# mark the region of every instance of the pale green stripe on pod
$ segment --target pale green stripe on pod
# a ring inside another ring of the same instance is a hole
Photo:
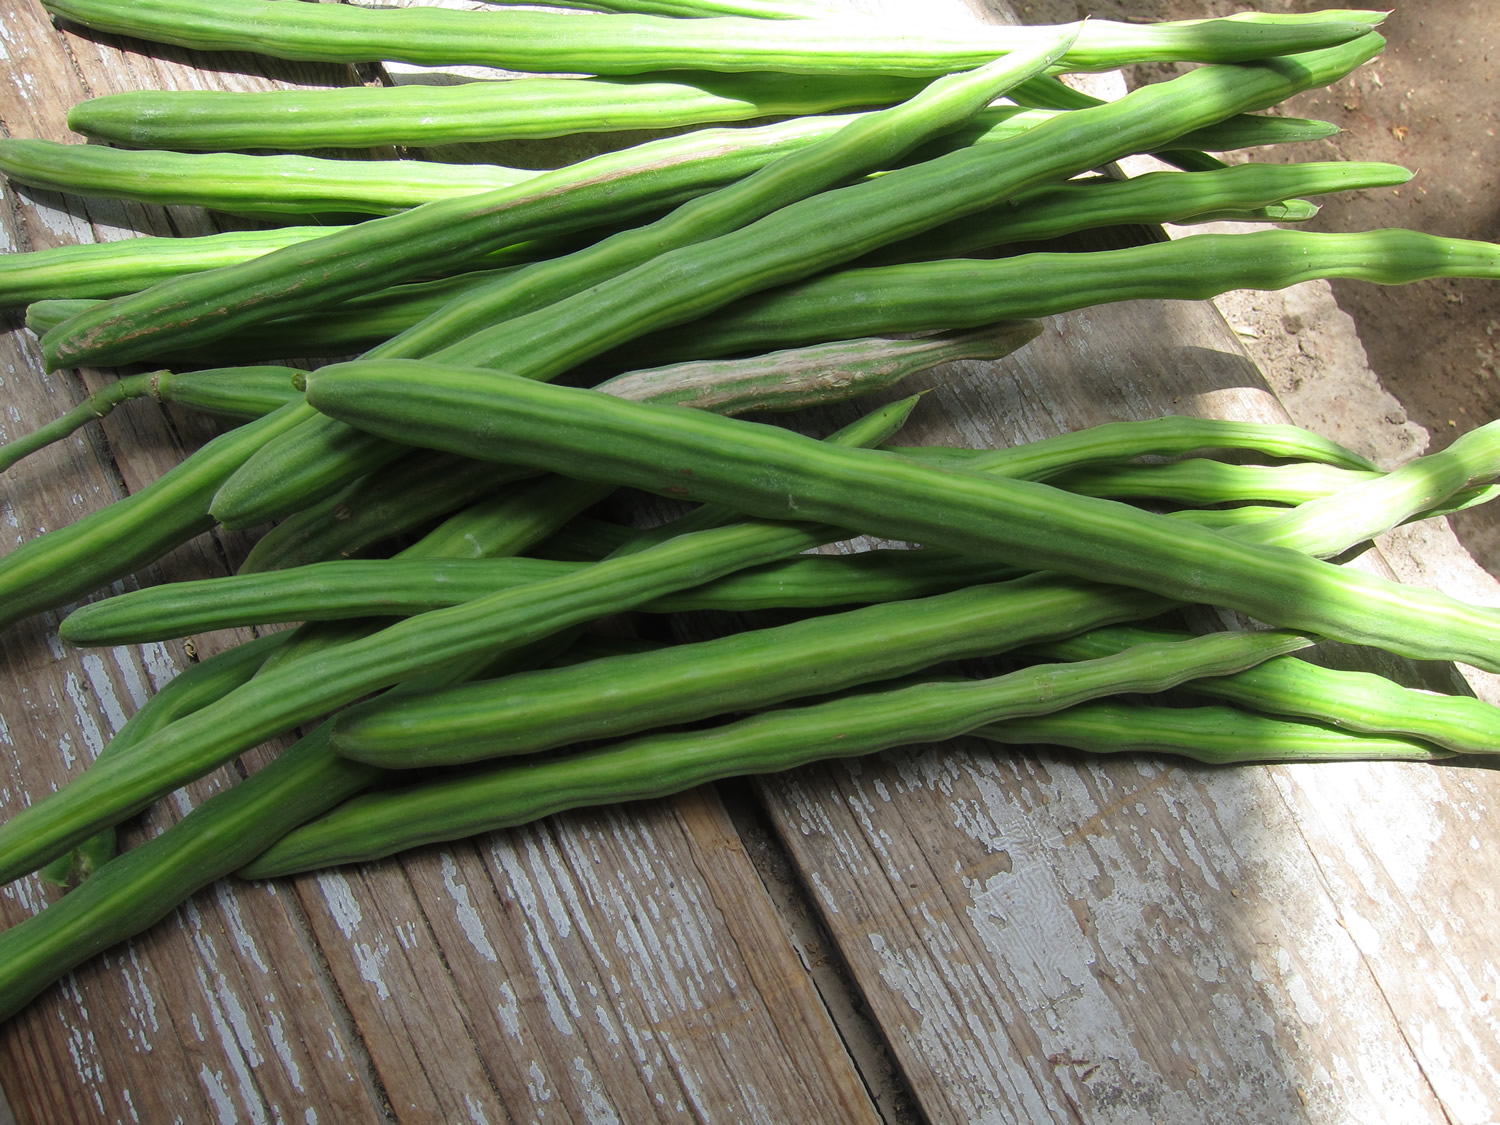
[[[1290,721],[1228,707],[1156,707],[1110,700],[1087,703],[1052,715],[1029,717],[982,726],[971,733],[976,737],[1008,745],[1058,745],[1094,753],[1167,753],[1214,765],[1251,762],[1428,761],[1450,758],[1451,754],[1419,740],[1391,735],[1365,735],[1309,723]]]
[[[1010,715],[1049,712],[1101,695],[1163,690],[1184,680],[1246,666],[1307,644],[1305,638],[1273,633],[1227,633],[1198,638],[1173,648],[1154,646],[1091,663],[1035,666],[988,680],[930,682],[763,713],[712,730],[646,735],[625,743],[539,759],[516,759],[482,771],[459,771],[423,785],[360,797],[289,835],[241,873],[259,878],[388,855],[420,844],[463,837],[524,822],[568,808],[661,796],[718,778],[789,769],[812,761],[863,754],[907,743],[951,738]]]
[[[300,5],[288,10],[261,0],[223,0],[210,6],[198,0],[133,0],[128,6],[105,0],[47,0],[45,7],[56,16],[102,30],[205,50],[242,50],[291,59],[338,62],[402,61],[422,65],[480,65],[536,73],[633,74],[682,69],[931,75],[974,66],[1056,34],[1056,27],[978,26],[945,31],[929,24],[892,27],[859,17],[782,21],[726,17],[688,21],[654,16],[507,10],[477,12],[434,8],[368,9],[350,5]],[[1383,17],[1359,10],[1253,19],[1236,18],[1141,25],[1090,19],[1063,64],[1069,70],[1106,69],[1147,61],[1240,62],[1334,46],[1369,32]]]

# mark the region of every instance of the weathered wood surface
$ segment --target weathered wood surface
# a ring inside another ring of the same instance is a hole
[[[583,813],[382,864],[260,886],[226,883],[200,895],[148,935],[89,964],[0,1031],[0,1082],[21,1121],[206,1120],[440,1121],[559,1120],[1306,1121],[1500,1120],[1500,1051],[1495,1012],[1496,778],[1488,769],[1398,765],[1209,769],[1144,758],[1109,760],[963,744],[918,748],[640,805]],[[998,365],[973,365],[926,401],[909,438],[1006,444],[1106,420],[1176,412],[1278,420],[1284,413],[1209,307],[1136,302],[1059,319],[1024,352]],[[63,648],[52,615],[5,631],[0,709],[0,804],[14,809],[78,771],[140,700],[188,659],[171,644],[84,654]],[[0,39],[9,81],[0,86],[0,123],[9,135],[65,138],[64,111],[78,97],[136,85],[243,88],[288,81],[342,84],[360,79],[337,68],[287,68],[236,57],[202,68],[167,50],[140,55],[107,40],[55,33],[33,0],[0,0]],[[0,479],[4,549],[150,481],[210,431],[189,417],[132,408]],[[203,228],[204,217],[5,188],[5,248]],[[7,313],[4,435],[57,415],[79,395],[73,374],[43,376],[33,341]],[[205,538],[142,575],[141,582],[222,572],[245,548],[237,537]],[[0,891],[4,924],[37,910],[54,893],[27,879]],[[150,819],[146,833],[236,775],[225,770]],[[210,652],[235,637],[196,638]]]

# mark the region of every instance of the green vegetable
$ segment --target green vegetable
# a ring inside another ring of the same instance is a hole
[[[207,513],[208,500],[231,471],[245,460],[249,452],[289,426],[301,415],[297,402],[213,439],[193,456],[134,494],[20,545],[0,559],[0,628],[25,616],[67,603],[141,567],[214,525]]]
[[[727,234],[672,249],[584,290],[428,353],[436,361],[464,366],[496,365],[531,378],[546,379],[654,328],[690,321],[760,289],[799,278],[955,216],[979,210],[999,196],[1087,168],[1238,111],[1272,103],[1308,83],[1329,81],[1379,49],[1378,35],[1344,48],[1297,57],[1297,66],[1205,67],[1168,82],[1138,89],[1114,103],[1049,119],[1024,133],[990,145],[969,148],[792,203]],[[312,426],[281,443],[276,458],[262,457],[257,470],[246,469],[215,502],[213,514],[228,526],[250,525],[302,505],[365,470],[380,455],[378,443],[351,440],[342,428],[323,425],[344,449],[321,449]],[[43,340],[70,335],[66,324]],[[142,332],[153,317],[145,313],[135,329]],[[819,329],[810,339],[828,339],[828,329]],[[931,291],[930,302],[940,304],[942,293]]]
[[[870,20],[851,17],[780,22],[730,17],[691,21],[649,16],[509,10],[475,12],[437,8],[373,9],[344,5],[282,7],[260,0],[134,0],[127,6],[104,0],[45,0],[52,14],[91,28],[204,50],[244,50],[282,58],[345,63],[395,61],[429,65],[480,65],[536,73],[639,74],[666,70],[771,71],[802,73],[877,73],[928,76],[976,65],[1055,36],[1057,28],[1008,26],[954,30],[872,27]],[[1063,64],[1070,70],[1105,70],[1145,61],[1240,62],[1334,46],[1368,33],[1385,13],[1337,10],[1308,16],[1257,16],[1137,25],[1090,19]]]
[[[524,822],[568,808],[661,796],[718,778],[787,769],[813,761],[863,754],[906,743],[947,739],[1010,716],[1055,711],[1100,695],[1158,691],[1198,676],[1221,674],[1309,644],[1306,639],[1282,632],[1215,634],[1172,646],[1146,646],[1098,661],[1034,666],[988,680],[931,682],[766,712],[711,730],[648,734],[633,740],[569,754],[512,760],[481,771],[461,771],[412,786],[361,796],[290,834],[240,873],[253,879],[375,858],[426,843],[459,838]]]
[[[18,305],[51,298],[106,298],[134,292],[167,278],[241,262],[279,248],[334,233],[339,227],[313,226],[218,234],[194,237],[139,237],[104,243],[91,243],[0,255],[0,305]]]
[[[1145,498],[1200,505],[1258,500],[1296,505],[1313,498],[1329,495],[1380,474],[1319,464],[1263,465],[1226,464],[1201,457],[1163,465],[1134,465],[1075,470],[1050,478],[1050,483],[1066,490],[1092,496]]]
[[[804,78],[767,74],[717,75],[680,73],[667,78],[532,78],[447,85],[362,86],[249,93],[234,91],[134,91],[103,96],[76,104],[69,113],[69,128],[92,138],[140,147],[208,152],[243,149],[301,150],[392,145],[418,147],[639,129],[664,129],[690,125],[809,114],[888,103],[908,97],[920,86],[916,80],[868,75]],[[459,185],[477,178],[460,174]]]
[[[1262,712],[1292,716],[1363,733],[1403,735],[1452,752],[1492,755],[1500,751],[1500,708],[1470,696],[1457,696],[1407,688],[1384,676],[1368,672],[1331,669],[1288,656],[1271,660],[1253,670],[1203,680],[1188,686],[1192,694],[1216,697]],[[1161,629],[1117,627],[1096,630],[1039,647],[1038,652],[1046,659],[1092,659],[1148,641],[1182,639],[1183,634]]]
[[[1363,735],[1303,722],[1292,722],[1227,707],[1161,707],[1111,700],[1092,702],[1054,714],[1023,718],[982,726],[970,732],[976,737],[1008,745],[1054,744],[1095,753],[1169,753],[1216,765],[1250,762],[1287,761],[1300,762],[1386,760],[1434,761],[1453,756],[1419,740],[1390,735]]]
[[[55,421],[0,446],[0,471],[6,470],[22,458],[65,437],[90,422],[108,415],[119,403],[139,398],[151,398],[159,402],[173,402],[230,418],[251,419],[261,417],[302,397],[292,383],[296,372],[283,366],[240,367],[182,373],[160,371],[120,377],[89,396],[84,402]]]
[[[428,203],[402,213],[339,229],[307,245],[287,247],[225,268],[163,281],[139,294],[128,295],[77,316],[69,328],[50,331],[44,341],[90,332],[92,325],[145,306],[175,325],[186,321],[197,327],[190,338],[167,341],[166,349],[186,351],[240,324],[259,323],[386,287],[400,281],[465,269],[512,243],[596,227],[603,212],[614,224],[651,214],[743,176],[828,130],[826,122],[799,120],[751,129],[712,129],[650,141],[549,171],[522,183],[474,195]],[[81,360],[65,349],[48,360],[55,366]],[[154,343],[135,349],[133,358],[162,350]]]
[[[179,718],[202,708],[251,678],[262,665],[287,640],[288,633],[273,633],[235,646],[215,656],[189,666],[151,695],[111,738],[103,753],[115,756],[129,753],[140,741]],[[43,869],[43,878],[67,887],[82,882],[116,853],[115,831],[111,828],[85,842]]]
[[[1200,300],[1237,288],[1275,290],[1318,277],[1341,277],[1383,284],[1403,284],[1433,276],[1500,277],[1500,247],[1490,243],[1442,238],[1401,229],[1336,234],[1272,230],[1230,235],[1198,234],[1160,243],[1099,252],[1025,254],[997,260],[959,259],[845,270],[745,298],[682,330],[645,336],[636,347],[665,363],[690,356],[732,354],[820,339],[831,329],[847,335],[944,330],[1009,318],[1036,318],[1097,304],[1136,299]]]
[[[619,233],[569,255],[535,264],[471,292],[408,332],[371,350],[371,355],[420,356],[439,350],[441,343],[578,295],[666,253],[723,235],[829,187],[888,165],[923,140],[955,130],[1018,81],[1042,71],[1073,42],[1073,28],[1065,34],[977,69],[940,78],[902,104],[885,111],[856,118],[840,130],[803,149],[786,154],[742,180],[684,204],[656,222]],[[324,419],[315,419],[246,465],[227,482],[214,502],[214,515],[227,526],[251,526],[304,506],[308,496],[320,496],[376,459],[390,460],[398,450]]]
[[[1034,322],[1008,322],[969,333],[940,335],[902,341],[882,338],[834,342],[742,359],[688,363],[628,373],[598,388],[608,393],[731,414],[754,410],[792,410],[874,392],[931,365],[963,358],[999,357],[1020,346],[1040,329]],[[377,469],[320,502],[289,515],[259,539],[241,567],[242,573],[280,569],[328,559],[356,557],[374,544],[419,527],[506,488],[531,471],[506,472],[486,463],[420,450]],[[456,549],[468,538],[467,528],[450,537]]]
[[[20,138],[0,138],[0,171],[16,182],[57,191],[169,205],[195,205],[238,214],[394,213],[436,198],[473,194],[524,181],[538,173],[490,165],[471,165],[412,160],[338,160],[300,156],[257,156],[232,153],[188,154],[165,151],[138,152],[95,145],[81,145]]]
[[[576,572],[401,621],[373,634],[361,623],[331,641],[316,633],[292,638],[250,683],[144,740],[140,753],[102,759],[68,786],[15,815],[0,828],[0,881],[17,877],[246,748],[371,692],[476,656],[490,657],[555,635],[576,624],[764,562],[792,555],[825,542],[831,532],[814,526],[751,523],[682,536],[649,550],[597,564]],[[915,404],[910,400],[882,408],[833,436],[842,441],[885,441]],[[477,526],[470,546],[474,553],[487,554],[488,539],[507,536],[505,527]],[[413,556],[433,549],[421,541],[409,550]]]
[[[674,497],[722,503],[761,517],[822,521],[886,538],[916,542],[1156,592],[1176,599],[1227,606],[1269,622],[1425,658],[1456,659],[1500,669],[1494,631],[1500,611],[1467,606],[1429,591],[1405,587],[1307,558],[1290,550],[1253,546],[1228,536],[1108,501],[1068,494],[1048,485],[931,467],[875,451],[833,448],[774,427],[626,401],[588,391],[420,361],[372,360],[325,367],[307,376],[308,401],[324,412],[392,439],[632,486]],[[407,390],[418,381],[425,390],[418,401]]]

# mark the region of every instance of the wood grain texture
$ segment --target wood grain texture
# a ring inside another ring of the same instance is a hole
[[[1496,777],[1489,769],[1401,765],[1208,768],[1148,758],[1100,759],[963,742],[799,771],[749,784],[781,855],[752,854],[714,792],[548,818],[539,824],[382,863],[263,885],[224,883],[199,895],[147,935],[94,961],[0,1030],[0,1081],[20,1121],[631,1121],[698,1119],[741,1121],[1500,1121],[1500,1053],[1496,1011]],[[1138,301],[1052,320],[1044,336],[1005,362],[949,367],[902,440],[1010,444],[1102,421],[1180,413],[1281,421],[1285,413],[1209,306]],[[59,644],[53,614],[0,635],[0,806],[16,808],[80,770],[132,710],[189,659],[180,644],[72,652]],[[10,81],[0,85],[0,124],[9,135],[65,138],[65,107],[81,96],[138,86],[241,88],[370,80],[335,68],[284,68],[242,58],[190,60],[53,30],[34,0],[0,0],[0,40]],[[142,486],[213,431],[200,420],[132,408],[0,476],[0,551]],[[202,213],[81,201],[4,187],[4,249],[211,228]],[[43,374],[33,340],[7,315],[0,438],[57,415],[106,374]],[[130,583],[221,573],[244,551],[243,539],[204,537]],[[152,833],[239,774],[228,769],[179,793],[134,832]],[[53,893],[27,879],[0,890],[0,923],[34,913]],[[961,4],[888,3],[860,10],[963,21],[978,18]],[[872,1098],[874,1054],[894,1065],[900,1095]],[[1399,555],[1394,568],[1438,585],[1449,579]],[[804,912],[821,929],[813,941],[795,931]],[[238,637],[194,638],[204,655]]]

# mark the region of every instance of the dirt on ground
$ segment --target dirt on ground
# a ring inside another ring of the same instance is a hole
[[[1309,283],[1278,294],[1234,294],[1219,304],[1298,421],[1346,441],[1388,465],[1413,453],[1444,448],[1455,436],[1500,416],[1500,282],[1442,279],[1389,288],[1360,282]],[[1282,161],[1320,159],[1375,160],[1401,164],[1416,173],[1403,187],[1328,197],[1307,229],[1342,232],[1396,226],[1456,237],[1500,241],[1500,5],[1493,0],[1409,0],[1396,5],[1381,29],[1389,43],[1380,57],[1329,89],[1310,92],[1283,104],[1278,113],[1331,121],[1343,131],[1324,141],[1255,152],[1253,159]],[[1253,5],[1212,0],[1018,0],[1016,6],[1026,23],[1065,22],[1089,16],[1127,20],[1192,19],[1241,11],[1312,12],[1333,5],[1299,0],[1261,0]],[[1493,574],[1500,575],[1500,514],[1491,505],[1452,517],[1453,526],[1470,553]],[[1162,77],[1159,71],[1126,76],[1131,83]]]

